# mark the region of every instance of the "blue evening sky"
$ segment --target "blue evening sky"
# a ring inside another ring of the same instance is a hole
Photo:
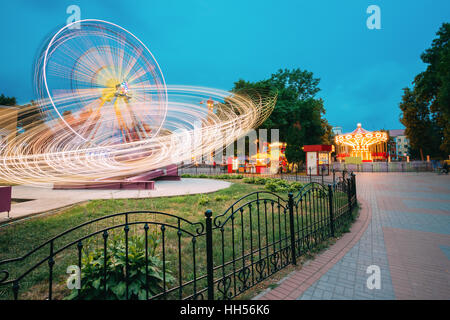
[[[106,1],[48,0],[1,0],[0,19],[1,40],[0,61],[0,93],[17,97],[20,104],[33,99],[32,71],[34,59],[43,41],[59,26],[64,25],[67,18],[66,8],[73,3],[81,7],[81,19],[93,18],[107,20],[120,25],[132,32],[146,44],[158,60],[168,84],[180,84],[206,86],[229,90],[238,79],[257,81],[268,77],[279,68],[300,68],[309,70],[321,79],[319,96],[325,100],[326,117],[333,126],[343,126],[345,132],[353,130],[360,121],[365,129],[400,129],[398,104],[404,87],[410,85],[414,76],[426,67],[420,60],[420,55],[430,44],[441,24],[450,21],[450,0],[404,0],[289,1],[211,0],[110,0]],[[381,8],[381,30],[370,30],[366,27],[367,7],[373,4]]]

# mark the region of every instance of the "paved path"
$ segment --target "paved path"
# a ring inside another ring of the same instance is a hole
[[[300,270],[295,271],[283,280],[278,287],[259,297],[261,299],[444,299],[450,300],[450,176],[446,176],[429,173],[358,173],[357,178],[358,199],[362,207],[358,221],[354,225],[350,233],[346,234],[334,245]],[[381,272],[381,289],[368,289],[366,283],[369,276],[366,268],[371,265],[377,265]]]
[[[11,221],[28,216],[51,211],[89,200],[100,199],[142,198],[169,196],[204,193],[213,192],[230,187],[231,183],[225,181],[209,179],[190,179],[184,178],[180,181],[156,181],[155,186],[155,190],[53,190],[50,185],[46,188],[41,188],[30,186],[14,186],[12,190],[12,199],[34,199],[31,201],[27,201],[13,204],[10,214]],[[0,214],[0,222],[8,221],[6,212]]]

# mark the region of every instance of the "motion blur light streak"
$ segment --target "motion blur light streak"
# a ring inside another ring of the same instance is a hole
[[[54,35],[36,64],[35,73],[36,88],[39,97],[38,105],[43,121],[37,121],[32,106],[22,111],[22,117],[29,123],[21,134],[11,133],[12,141],[0,147],[0,180],[12,183],[42,184],[64,182],[86,182],[112,180],[124,180],[128,177],[213,152],[231,143],[262,123],[271,113],[276,101],[276,95],[265,92],[245,92],[233,93],[210,88],[183,86],[167,86],[158,63],[146,46],[130,32],[114,24],[99,20],[84,20],[75,22],[80,24],[81,29],[71,29],[69,24]],[[4,116],[0,121],[0,128],[14,120]],[[199,103],[207,98],[209,102],[207,108]]]

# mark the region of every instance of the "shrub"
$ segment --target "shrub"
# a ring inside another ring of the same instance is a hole
[[[272,192],[277,192],[278,190],[278,185],[276,181],[274,180],[276,179],[272,179],[268,180],[265,184],[265,189],[266,189]]]
[[[296,192],[300,190],[302,187],[303,189],[304,184],[303,184],[299,182],[295,182],[291,183],[291,184],[289,188],[289,192]]]
[[[254,184],[255,182],[255,178],[251,177],[247,178],[245,178],[244,177],[243,182],[249,184]]]
[[[98,248],[91,251],[83,251],[81,275],[82,283],[80,294],[75,288],[72,293],[65,299],[101,300],[99,299],[116,300],[122,300],[126,299],[126,287],[125,264],[126,259],[125,240],[123,237],[111,239],[107,247],[107,258],[106,293],[104,292],[103,281],[104,249]],[[130,236],[128,244],[128,269],[129,299],[136,300],[141,300],[146,298],[146,270],[145,247],[145,236]],[[148,238],[148,245],[149,249],[148,258],[148,285],[149,297],[157,294],[163,291],[162,283],[163,281],[162,262],[156,252],[159,242],[155,237],[150,235]],[[166,283],[170,284],[176,279],[166,270]]]
[[[242,179],[244,178],[243,175],[236,175],[226,174],[216,175],[198,174],[199,175],[191,174],[182,174],[181,177],[184,178],[200,178],[219,179],[225,179],[223,180],[230,179]]]
[[[265,185],[266,183],[269,179],[267,178],[262,178],[258,177],[254,179],[254,183],[260,185]]]
[[[216,201],[222,201],[229,200],[230,198],[229,196],[225,195],[218,195],[213,199]]]
[[[201,206],[208,204],[210,200],[209,197],[203,194],[201,195],[200,196],[198,201],[198,205],[203,205]]]
[[[285,180],[281,179],[265,179],[265,189],[266,189],[272,192],[284,193],[289,192],[295,192],[299,190],[303,187],[303,184],[299,182],[293,182],[291,183]]]

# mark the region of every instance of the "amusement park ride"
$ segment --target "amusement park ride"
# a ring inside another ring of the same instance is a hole
[[[160,68],[152,53],[136,36],[118,25],[100,20],[89,19],[74,22],[81,28],[71,28],[71,24],[64,26],[51,37],[36,63],[34,75],[38,104],[43,122],[32,121],[17,134],[13,132],[8,135],[6,145],[0,145],[0,182],[20,184],[26,183],[57,188],[127,188],[153,189],[155,179],[179,179],[176,163],[211,154],[236,140],[263,122],[271,113],[276,101],[276,95],[233,93],[211,88],[180,86],[167,86]],[[4,117],[0,118],[0,127],[6,127],[18,117]],[[185,141],[197,134],[201,134],[200,145],[194,145]],[[203,100],[209,96],[204,109]],[[196,129],[199,120],[203,125]]]
[[[348,163],[353,163],[370,162],[382,160],[387,160],[386,145],[388,138],[387,133],[382,131],[375,131],[371,132],[363,129],[359,122],[356,129],[353,132],[341,135],[337,135],[335,138],[335,142],[337,147],[336,154],[336,158],[340,161],[344,161]]]

